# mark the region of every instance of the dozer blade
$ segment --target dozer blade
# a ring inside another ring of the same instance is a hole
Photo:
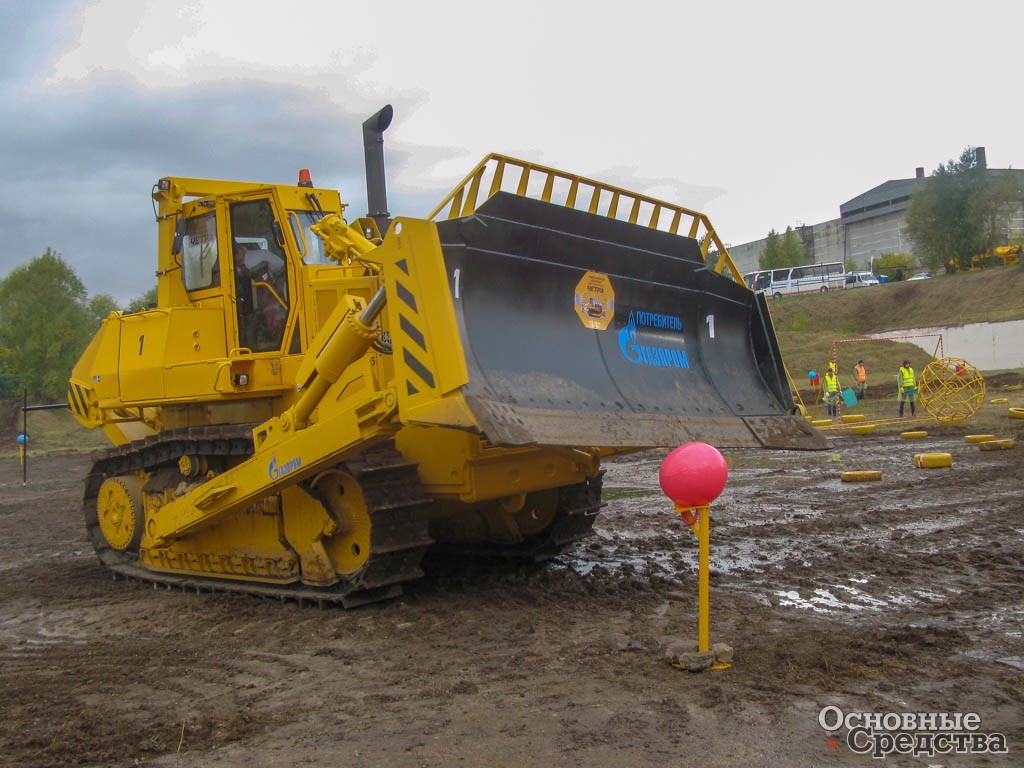
[[[763,299],[737,283],[706,268],[696,240],[507,193],[497,193],[468,217],[439,222],[438,229],[469,373],[463,395],[488,438],[495,443],[627,448],[671,446],[698,439],[720,447],[825,448],[826,440],[804,420],[794,416],[781,358]]]

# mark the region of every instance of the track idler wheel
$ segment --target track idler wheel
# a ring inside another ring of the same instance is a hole
[[[318,476],[313,483],[313,491],[323,501],[334,524],[326,529],[323,544],[334,565],[336,572],[342,575],[352,575],[364,566],[371,554],[371,520],[362,492],[357,481],[350,475],[339,470],[332,470]]]
[[[112,549],[124,552],[137,552],[143,534],[144,524],[143,478],[133,475],[123,475],[105,479],[99,490],[97,501],[97,517],[103,537]]]

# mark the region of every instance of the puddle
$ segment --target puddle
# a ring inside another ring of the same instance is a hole
[[[896,606],[907,607],[924,603],[945,600],[946,596],[927,590],[913,590],[910,594],[905,594],[888,591],[884,600],[868,593],[856,585],[873,583],[875,576],[858,578],[853,577],[848,580],[853,583],[831,585],[827,588],[814,588],[808,597],[797,590],[777,590],[773,593],[778,600],[779,605],[811,610],[820,613],[829,614],[842,611],[876,611]]]

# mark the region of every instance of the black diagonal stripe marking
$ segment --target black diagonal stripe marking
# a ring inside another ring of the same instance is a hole
[[[81,416],[86,416],[88,412],[86,395],[77,384],[73,384],[69,391],[72,395],[76,404],[76,409]]]
[[[70,408],[76,413],[80,413],[77,399],[74,392],[73,385],[70,385],[67,392],[67,400]]]
[[[396,262],[396,266],[403,272],[407,275],[411,274],[410,273],[408,268],[407,259],[402,259]]]
[[[425,353],[426,351],[425,340],[422,334],[404,315],[400,314],[400,327]]]
[[[405,286],[398,282],[396,282],[397,293],[400,299],[404,302],[415,312],[418,312],[415,297]]]
[[[412,383],[412,382],[407,380],[407,394],[412,395],[416,394],[420,391]]]
[[[409,352],[408,348],[403,348],[403,358],[405,362],[430,388],[434,388],[434,379],[432,373],[415,357]]]

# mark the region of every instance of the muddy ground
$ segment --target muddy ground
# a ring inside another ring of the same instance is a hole
[[[982,733],[1005,735],[1009,754],[886,758],[884,765],[1024,765],[1024,567],[1024,447],[987,453],[963,442],[963,430],[911,442],[893,435],[835,436],[835,450],[823,453],[727,451],[731,480],[712,512],[712,635],[736,649],[732,668],[698,673],[678,671],[664,659],[668,642],[696,638],[696,540],[657,490],[658,451],[609,462],[605,508],[593,537],[546,567],[517,568],[438,563],[398,600],[349,611],[303,607],[234,595],[182,593],[109,577],[90,551],[77,507],[86,456],[54,457],[33,462],[27,487],[15,463],[0,464],[0,765],[7,766],[571,766],[846,766],[880,764],[847,748],[845,729],[829,734],[818,725],[819,710],[830,704],[849,712],[976,712]],[[911,455],[923,451],[948,451],[955,457],[950,469],[913,469]],[[882,469],[881,482],[843,485],[837,475],[846,469]]]

